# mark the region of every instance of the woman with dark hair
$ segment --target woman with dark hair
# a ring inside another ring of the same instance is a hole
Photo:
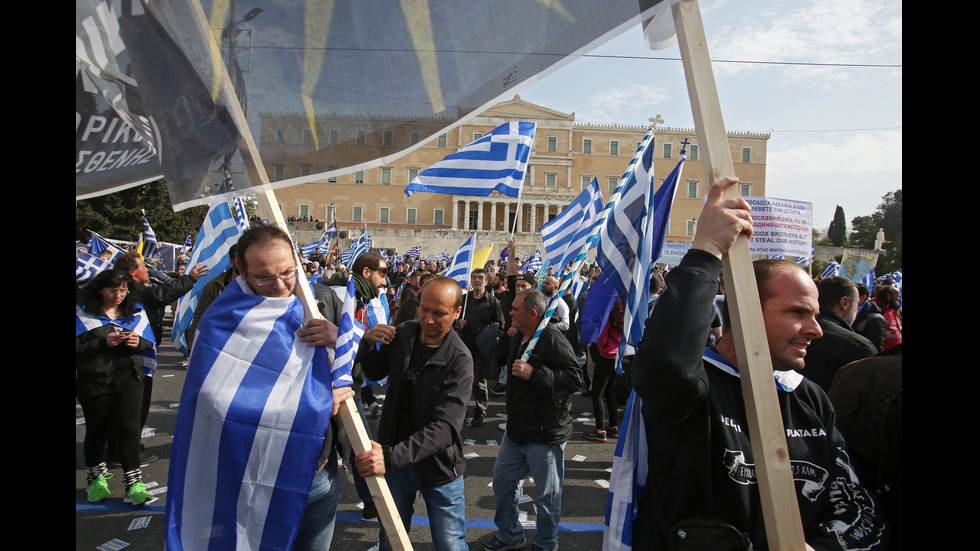
[[[618,298],[610,313],[606,325],[592,349],[595,364],[592,388],[592,398],[596,421],[596,428],[582,435],[587,439],[606,443],[608,437],[618,438],[619,429],[618,408],[615,392],[615,382],[616,378],[615,365],[623,330],[625,308]],[[608,426],[605,422],[604,407],[608,409]],[[605,405],[602,404],[605,396]]]
[[[88,501],[97,502],[110,495],[107,480],[113,476],[108,471],[105,458],[108,433],[113,430],[119,439],[120,457],[124,473],[125,493],[124,502],[139,505],[155,500],[141,481],[140,456],[140,415],[143,390],[142,378],[144,362],[155,362],[154,336],[146,314],[130,295],[130,286],[135,284],[125,270],[111,269],[98,274],[82,293],[80,302],[76,306],[76,396],[82,408],[86,424],[84,451],[88,484]]]

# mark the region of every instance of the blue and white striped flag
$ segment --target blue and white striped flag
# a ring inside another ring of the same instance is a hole
[[[421,255],[421,247],[422,246],[419,245],[412,247],[407,251],[406,256],[416,257],[420,257]]]
[[[353,241],[349,249],[341,254],[341,261],[345,266],[352,267],[355,260],[361,255],[369,251],[370,249],[370,238],[365,227],[365,229],[357,240],[358,241]]]
[[[587,240],[598,214],[604,207],[602,195],[597,181],[594,177],[592,182],[555,218],[542,226],[540,230],[545,249],[548,256],[552,261],[556,275],[562,275],[566,265],[576,258]]]
[[[319,240],[303,245],[299,247],[299,251],[302,259],[308,259],[309,255],[314,253],[316,249],[320,244]],[[296,243],[295,239],[293,243]]]
[[[441,261],[445,262],[450,261],[452,257],[449,255],[448,250],[444,250],[443,252],[439,254],[436,258],[437,261]]]
[[[866,285],[869,289],[873,289],[875,278],[875,270],[873,267],[864,277],[861,282]]]
[[[521,273],[535,272],[540,269],[543,263],[539,250],[537,250],[529,259],[526,254],[524,263],[519,267],[518,271]],[[530,254],[528,249],[527,254]]]
[[[794,262],[798,265],[804,268],[808,267],[810,263],[810,258],[808,257],[797,257]]]
[[[107,268],[111,267],[110,263],[95,256],[82,252],[76,259],[76,290],[81,290],[99,273]]]
[[[179,299],[171,333],[171,340],[182,353],[187,354],[186,338],[184,334],[190,326],[200,296],[207,283],[227,270],[231,267],[229,253],[230,247],[236,243],[243,233],[240,225],[235,221],[228,203],[224,201],[219,201],[212,205],[203,222],[198,234],[188,266],[192,267],[202,262],[209,267],[208,273],[197,280],[191,291]]]
[[[338,328],[338,332],[333,369],[338,370],[350,379],[360,342],[365,330],[365,326],[356,320],[355,314],[357,302],[355,291],[354,279],[352,275],[348,280],[341,318]],[[352,379],[350,384],[338,384],[334,386],[352,386]]]
[[[107,240],[95,232],[91,232],[92,234],[89,244],[89,252],[94,256],[99,256],[102,251],[107,250],[112,251],[113,256],[109,263],[113,263],[116,257],[123,253],[120,249],[107,241]]]
[[[147,219],[143,216],[143,249],[141,253],[144,258],[151,258],[157,255],[157,242],[154,231],[152,229]]]
[[[518,197],[534,137],[536,124],[527,122],[511,122],[502,125],[418,174],[406,188],[407,197],[418,191],[469,196],[487,196],[495,190],[509,197]]]
[[[462,288],[468,287],[470,275],[472,270],[471,266],[475,250],[475,241],[476,233],[466,240],[462,246],[457,249],[449,265],[443,274],[457,281]]]
[[[822,278],[834,276],[838,276],[841,270],[841,266],[836,260],[832,260],[824,269],[819,276]]]
[[[775,254],[770,257],[770,259],[779,260],[783,260],[784,258],[785,257],[781,254]]]
[[[303,325],[304,309],[297,297],[269,298],[255,295],[241,276],[228,285],[204,315],[187,370],[172,445],[166,509],[166,549],[291,549],[302,516],[331,415],[333,386],[345,386],[340,380],[350,380],[350,373],[331,369],[326,348],[306,346],[296,335]]]
[[[183,245],[180,249],[180,254],[182,255],[187,254],[188,249],[190,249],[193,245],[192,233],[189,233]]]
[[[242,228],[242,232],[247,231],[250,226],[246,212],[244,202],[241,197],[236,197],[234,200],[234,217],[236,222]]]
[[[327,227],[324,234],[324,238],[325,242],[329,243],[329,240],[336,239],[338,234],[335,220]]]
[[[631,551],[633,543],[633,522],[638,511],[641,496],[645,490],[648,471],[648,454],[643,417],[641,412],[642,400],[632,391],[621,423],[624,429],[618,439],[613,459],[603,536],[603,551]]]

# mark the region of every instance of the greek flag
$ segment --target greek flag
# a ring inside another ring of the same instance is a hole
[[[591,184],[584,189],[573,202],[566,207],[558,216],[541,227],[540,231],[547,254],[552,261],[556,274],[560,275],[564,273],[564,267],[577,257],[588,238],[598,214],[605,207],[597,179],[593,178]]]
[[[83,252],[79,254],[76,260],[76,290],[81,290],[100,272],[110,267],[110,263],[95,256]]]
[[[804,268],[808,267],[810,263],[810,258],[808,257],[797,257],[794,262],[798,265]]]
[[[316,247],[320,245],[320,241],[316,241],[300,246],[301,259],[308,259],[309,255],[315,253]]]
[[[450,260],[451,258],[447,250],[444,250],[443,252],[439,254],[436,258],[437,261],[441,261],[445,262]]]
[[[192,235],[193,234],[189,233],[183,245],[180,249],[180,254],[186,254],[187,250],[192,247],[193,243]]]
[[[248,230],[250,226],[246,212],[244,203],[242,197],[236,197],[234,200],[234,216],[235,220],[241,227],[243,232]]]
[[[407,197],[418,191],[469,196],[487,196],[495,190],[509,197],[518,197],[534,137],[536,124],[527,122],[511,122],[502,125],[418,174],[406,188]]]
[[[291,549],[324,441],[332,406],[332,386],[350,386],[350,372],[331,368],[326,348],[308,346],[295,336],[303,324],[304,309],[297,297],[269,298],[255,295],[240,276],[218,297],[202,318],[183,388],[173,440],[166,509],[166,549]]]
[[[357,300],[355,294],[354,279],[352,275],[348,280],[341,318],[338,328],[338,336],[335,350],[334,369],[339,371],[347,378],[343,381],[351,380],[349,384],[339,384],[334,386],[352,386],[351,372],[355,361],[360,341],[365,331],[365,326],[356,320],[355,313]]]
[[[240,225],[235,221],[228,203],[224,201],[217,201],[209,210],[198,233],[188,265],[192,267],[202,262],[209,267],[208,273],[196,281],[191,291],[179,299],[171,333],[171,340],[182,353],[187,354],[186,338],[184,334],[190,325],[201,294],[207,283],[227,270],[231,267],[229,249],[236,243],[243,233]]]
[[[109,250],[113,252],[113,261],[121,252],[118,248],[107,241],[98,234],[92,231],[92,236],[89,242],[90,255],[99,256],[100,253],[105,250]]]
[[[535,272],[540,269],[543,263],[539,249],[529,259],[528,256],[530,254],[529,249],[525,257],[525,262],[519,267],[518,271],[521,273]]]
[[[352,242],[350,248],[341,254],[341,261],[345,266],[352,267],[356,258],[370,250],[370,236],[367,235],[366,228],[360,236],[357,241]]]
[[[329,242],[329,240],[337,238],[337,231],[336,222],[334,221],[329,225],[325,231],[324,236],[322,239],[325,242]]]
[[[143,243],[143,249],[141,253],[144,258],[151,258],[157,255],[157,242],[154,231],[152,229],[147,219],[143,216],[143,234],[144,238]]]
[[[422,246],[418,245],[411,248],[407,251],[406,256],[416,257],[420,257],[421,255],[421,247]]]
[[[642,400],[632,391],[621,424],[622,430],[614,453],[603,535],[603,550],[608,551],[628,551],[632,549],[633,537],[632,526],[639,507],[640,498],[645,490],[648,471],[647,458],[648,454],[644,423],[641,411]]]
[[[825,268],[821,273],[820,276],[822,278],[834,276],[838,276],[841,270],[841,266],[836,260],[832,260]]]
[[[621,194],[599,235],[597,262],[622,301],[626,310],[623,335],[620,350],[627,344],[635,345],[641,335],[647,311],[647,300],[656,229],[655,198],[653,191],[653,132],[648,132],[621,180]],[[675,179],[684,158],[682,153],[680,162],[672,175]],[[672,189],[666,201],[672,200]],[[662,189],[668,187],[666,182]]]
[[[870,288],[868,289],[873,289],[875,278],[875,270],[873,267],[864,277],[861,282]]]
[[[784,260],[784,256],[781,254],[775,254],[770,257],[770,259],[779,260]]]
[[[470,274],[472,270],[471,266],[475,250],[475,241],[476,233],[466,240],[462,246],[455,252],[449,265],[442,275],[455,279],[463,288],[468,287]]]

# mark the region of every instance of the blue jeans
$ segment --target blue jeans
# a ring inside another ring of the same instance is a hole
[[[432,538],[436,551],[465,551],[470,549],[465,541],[466,529],[464,487],[464,479],[461,475],[455,480],[444,485],[433,487],[424,487],[420,485],[417,468],[413,464],[384,475],[407,533],[410,529],[416,495],[420,491],[426,505]],[[380,531],[380,551],[390,551],[391,547],[383,527]]]
[[[496,536],[499,541],[511,545],[519,543],[525,535],[519,516],[519,495],[518,482],[530,473],[533,478],[537,493],[535,507],[537,512],[535,544],[544,549],[553,549],[557,544],[561,510],[561,496],[564,474],[564,453],[565,443],[555,444],[528,443],[520,446],[511,440],[505,432],[495,463],[493,474],[493,489],[496,501],[495,523],[498,529]]]
[[[338,479],[337,464],[335,459],[328,462],[324,469],[314,476],[306,508],[301,521],[293,549],[297,551],[324,551],[329,549],[333,537],[337,506],[341,498],[341,487]]]

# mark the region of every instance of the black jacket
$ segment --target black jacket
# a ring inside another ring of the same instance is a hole
[[[528,361],[534,367],[528,381],[509,375],[507,385],[507,436],[517,444],[534,443],[556,444],[567,441],[572,431],[571,396],[582,386],[582,374],[576,356],[564,334],[550,323],[542,333]],[[508,366],[521,357],[525,348],[519,333],[511,339],[511,351]]]
[[[843,366],[851,362],[875,355],[878,351],[869,340],[852,330],[840,316],[832,311],[818,313],[817,320],[824,334],[821,338],[813,340],[807,348],[805,359],[805,368],[802,373],[808,379],[819,385],[825,392],[829,392],[835,374]]]
[[[386,471],[390,472],[412,464],[417,466],[421,485],[428,487],[444,485],[463,475],[465,464],[463,455],[461,434],[473,383],[473,365],[470,353],[455,331],[450,330],[442,345],[425,365],[413,370],[411,365],[412,351],[417,342],[420,329],[417,319],[397,325],[395,340],[379,349],[362,341],[357,357],[367,376],[373,380],[390,377],[377,440],[383,447]],[[421,427],[406,440],[396,441],[398,417],[411,414],[413,427]],[[408,377],[414,377],[414,390],[411,409],[400,403],[400,392]]]

